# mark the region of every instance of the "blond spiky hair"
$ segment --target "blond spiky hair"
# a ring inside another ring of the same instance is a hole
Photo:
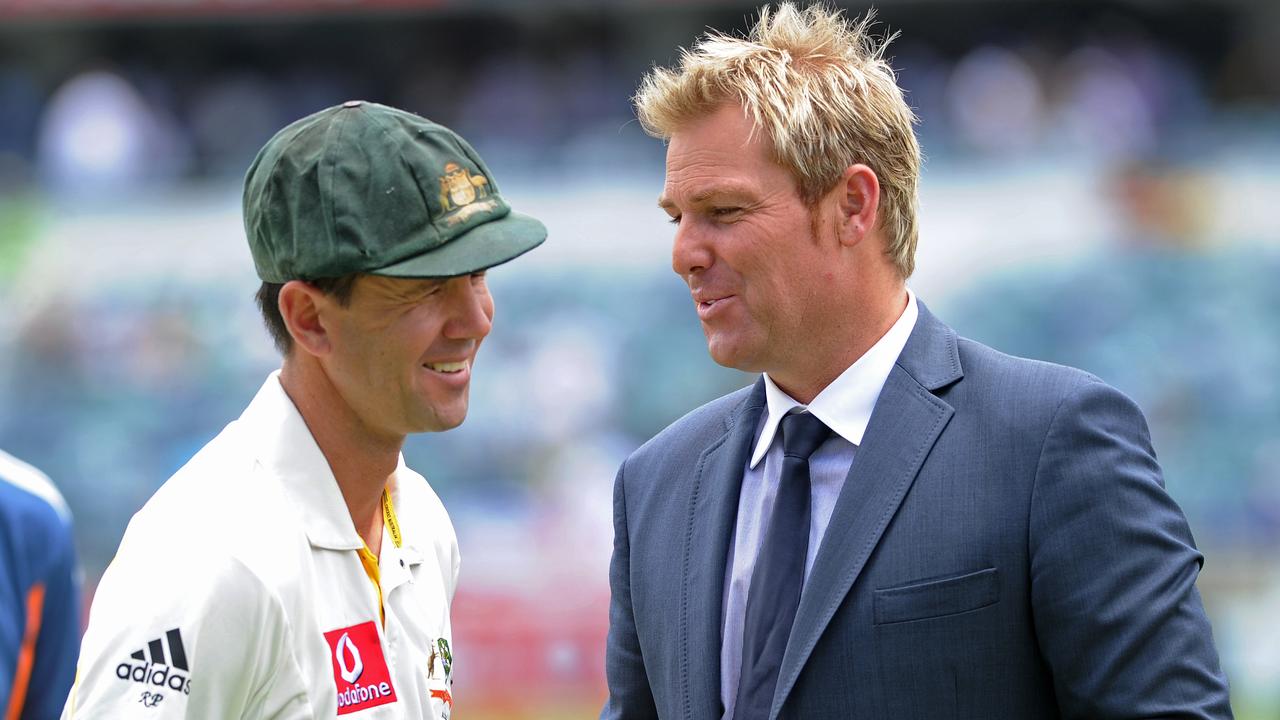
[[[880,223],[888,238],[886,251],[905,279],[913,272],[918,233],[916,221],[920,151],[912,126],[917,121],[897,84],[895,74],[882,55],[894,35],[878,41],[870,35],[875,11],[851,22],[840,11],[816,4],[802,10],[783,2],[776,10],[762,6],[757,22],[745,38],[711,31],[682,53],[677,69],[655,67],[644,79],[634,99],[640,123],[650,135],[665,139],[689,121],[705,116],[727,102],[737,101],[771,141],[776,161],[792,173],[802,199],[811,204],[831,190],[849,165],[862,162],[874,171],[881,185]]]

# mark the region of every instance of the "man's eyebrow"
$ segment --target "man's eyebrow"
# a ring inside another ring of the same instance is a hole
[[[401,286],[395,294],[396,297],[403,299],[412,299],[426,294],[443,284],[444,280],[437,278],[418,278],[411,284]]]
[[[748,194],[745,189],[735,186],[707,188],[696,193],[689,198],[689,204],[694,205],[700,205],[712,199],[721,197],[742,198]],[[676,204],[664,195],[660,195],[657,203],[660,208],[667,209],[672,207]]]

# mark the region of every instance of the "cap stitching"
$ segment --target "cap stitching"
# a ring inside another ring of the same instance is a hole
[[[245,195],[246,200],[251,189],[256,185],[259,198],[254,216],[254,227],[245,229],[253,236],[262,236],[260,226],[273,224],[269,216],[274,212],[278,212],[275,201],[276,189],[276,175],[286,148],[306,129],[303,118],[278,132],[281,143],[274,143],[275,136],[260,151],[248,173]],[[267,282],[282,282],[288,279],[281,264],[278,242],[261,243],[268,254],[269,268],[259,268],[255,257],[255,267],[261,279]],[[261,278],[264,270],[270,277]],[[246,211],[246,222],[250,218]],[[270,146],[271,152],[264,152]]]
[[[293,210],[287,202],[284,207],[277,210],[288,215],[289,236],[288,241],[287,268],[280,267],[282,263],[281,256],[285,245],[278,238],[275,245],[275,265],[282,282],[299,277],[301,273],[299,267],[299,249],[298,226]],[[276,154],[272,169],[272,178],[276,178],[276,172],[289,149],[311,126],[305,118],[296,123],[296,127],[286,142],[282,143]],[[277,207],[273,197],[277,194],[276,183],[271,183],[273,200],[270,207]]]
[[[432,210],[431,199],[423,188],[423,180],[419,175],[415,165],[406,161],[405,142],[396,140],[391,133],[391,129],[383,122],[383,118],[375,117],[374,120],[385,137],[395,148],[397,156],[414,179],[414,184],[427,210],[426,217],[427,221],[423,231],[433,233],[437,242],[435,246],[421,251],[410,251],[403,255],[374,269],[389,267],[419,256],[435,251],[446,245],[448,241],[440,242],[441,236],[434,223],[439,219]],[[424,134],[428,133],[435,134],[435,125],[432,121],[407,111],[400,111],[410,115],[429,126],[423,130]],[[418,129],[400,128],[409,131],[405,134],[413,135]],[[441,133],[448,137],[448,133]]]
[[[336,148],[340,147],[347,120],[347,113],[336,112],[337,119],[326,128],[325,147],[320,159],[319,177],[321,204],[321,211],[325,220],[324,225],[331,254],[338,254],[339,248],[336,230],[337,200],[334,191],[336,172],[336,162],[332,156]]]

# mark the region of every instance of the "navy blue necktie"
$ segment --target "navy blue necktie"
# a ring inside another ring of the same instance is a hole
[[[768,720],[784,652],[789,638],[802,591],[810,525],[811,486],[808,457],[831,435],[830,429],[814,416],[806,413],[785,415],[781,423],[784,456],[776,498],[764,539],[756,560],[748,592],[743,629],[742,661],[734,713],[735,720]]]

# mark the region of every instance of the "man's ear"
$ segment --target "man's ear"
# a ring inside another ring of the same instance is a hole
[[[880,194],[880,187],[878,179],[874,171],[864,164],[856,164],[847,167],[833,192],[837,193],[836,202],[838,210],[838,227],[841,244],[848,246],[856,245],[876,227]]]
[[[323,292],[304,282],[297,280],[293,280],[284,284],[279,292],[278,305],[282,317],[296,347],[309,354],[319,356],[327,354],[331,348],[331,341],[321,316],[321,309],[332,303]]]

